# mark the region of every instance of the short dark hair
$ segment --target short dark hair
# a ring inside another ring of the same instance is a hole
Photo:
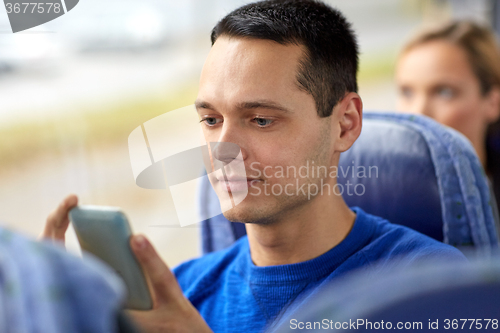
[[[212,46],[220,36],[253,38],[271,40],[284,45],[291,44],[302,45],[306,47],[306,55],[300,62],[297,75],[298,87],[313,95],[319,117],[327,117],[331,115],[334,107],[344,96],[348,92],[357,92],[358,48],[355,35],[350,24],[339,11],[321,2],[313,0],[266,0],[245,5],[231,12],[216,24],[212,31],[211,36]]]

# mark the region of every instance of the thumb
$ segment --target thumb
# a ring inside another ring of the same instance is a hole
[[[78,200],[77,195],[71,194],[66,197],[56,209],[47,218],[44,230],[41,235],[41,238],[47,238],[64,241],[65,237],[65,233],[69,225],[69,211],[78,204]]]
[[[152,245],[144,235],[135,235],[131,237],[131,246],[137,259],[138,260],[150,282],[153,296],[155,301],[155,307],[163,305],[167,303],[177,301],[184,298],[183,294],[174,275],[168,267],[159,256]]]

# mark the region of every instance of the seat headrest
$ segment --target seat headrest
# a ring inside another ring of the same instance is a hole
[[[342,191],[343,198],[349,206],[358,206],[371,214],[383,217],[394,223],[405,225],[423,233],[439,241],[443,241],[442,212],[440,201],[440,194],[433,161],[429,149],[428,143],[419,131],[398,123],[366,115],[361,135],[349,150],[341,154],[338,171],[338,191]]]
[[[344,168],[366,169],[365,177],[359,177],[357,173],[339,174],[338,183],[347,186],[348,181],[353,184],[359,184],[358,194],[362,188],[366,191],[361,195],[349,195],[345,192],[343,196],[349,206],[359,206],[371,214],[383,217],[394,223],[407,226],[438,240],[457,246],[471,245],[489,247],[499,247],[490,199],[490,193],[483,169],[470,142],[460,133],[452,129],[441,125],[428,117],[405,114],[383,113],[372,112],[364,114],[362,134],[349,150],[340,155],[339,169]]]

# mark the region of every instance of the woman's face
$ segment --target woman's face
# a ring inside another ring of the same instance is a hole
[[[470,139],[477,150],[484,146],[486,126],[498,117],[499,106],[497,90],[484,96],[481,93],[479,80],[474,73],[468,61],[467,55],[463,49],[446,41],[432,41],[414,47],[402,54],[398,62],[396,70],[396,82],[399,90],[398,109],[402,111],[429,116],[441,123],[451,127],[461,132]]]

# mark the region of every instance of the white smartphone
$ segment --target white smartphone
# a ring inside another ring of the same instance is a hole
[[[140,265],[134,255],[130,246],[130,239],[132,232],[128,221],[125,215],[119,208],[102,206],[92,206],[88,205],[75,207],[70,211],[69,216],[74,228],[82,249],[93,254],[101,259],[114,269],[124,280],[128,293],[126,307],[131,309],[146,310],[152,308],[152,301],[144,274]]]

